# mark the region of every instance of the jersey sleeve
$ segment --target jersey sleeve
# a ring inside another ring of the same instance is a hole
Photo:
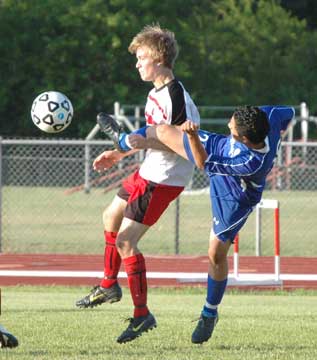
[[[170,95],[172,103],[172,115],[171,124],[174,125],[180,125],[185,122],[187,117],[186,110],[186,105],[185,101],[184,90],[177,80],[176,82],[172,82],[171,86],[169,88]]]
[[[270,124],[273,126],[277,123],[281,124],[280,125],[281,130],[285,131],[287,127],[293,118],[295,114],[295,110],[293,107],[283,106],[264,106],[259,108],[262,108],[260,109],[266,112],[268,116]]]
[[[205,171],[210,174],[219,175],[243,176],[249,176],[257,172],[261,167],[263,162],[263,158],[255,156],[254,152],[247,151],[243,151],[238,155],[234,157],[224,157],[217,155],[211,154],[207,159],[205,163]]]

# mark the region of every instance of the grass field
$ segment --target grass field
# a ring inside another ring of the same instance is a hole
[[[81,191],[70,195],[65,194],[65,188],[25,187],[2,187],[2,249],[6,252],[33,253],[46,253],[103,254],[102,214],[103,210],[110,202],[115,194],[115,190],[106,194],[100,189],[93,189],[88,195]],[[180,254],[206,255],[211,221],[210,202],[208,194],[190,196],[181,196],[179,205],[179,227],[176,232],[176,206],[174,202],[155,226],[149,230],[140,243],[140,247],[145,254],[174,254],[176,240],[178,236]],[[281,250],[282,256],[317,256],[316,246],[312,240],[317,232],[317,226],[315,221],[316,207],[316,193],[312,191],[270,192],[266,191],[263,197],[279,200],[281,209]],[[253,213],[241,232],[240,251],[242,255],[255,255],[255,218]],[[262,218],[263,240],[263,255],[273,255],[273,210],[264,210]]]
[[[123,320],[130,316],[132,307],[128,289],[123,289],[124,297],[120,303],[110,305],[106,304],[94,309],[75,309],[74,302],[88,292],[89,288],[57,287],[2,287],[2,314],[0,322],[17,336],[21,345],[15,349],[0,349],[0,359],[29,360],[73,360],[77,359],[112,360],[204,360],[208,359],[235,360],[277,359],[282,360],[312,360],[317,358],[317,292],[261,292],[255,293],[227,292],[220,309],[220,319],[213,336],[209,342],[202,345],[195,345],[190,342],[191,333],[196,324],[195,320],[199,315],[205,296],[205,288],[169,289],[149,289],[149,305],[158,322],[157,328],[132,342],[121,345],[116,343],[116,338],[127,325]]]

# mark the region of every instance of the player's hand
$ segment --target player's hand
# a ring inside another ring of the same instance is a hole
[[[134,135],[130,134],[129,137],[129,142],[132,148],[137,149],[143,149],[147,148],[147,139],[141,135],[135,134]]]
[[[116,150],[111,150],[109,151],[105,151],[102,153],[94,160],[93,165],[94,170],[99,172],[102,171],[106,170],[110,168],[122,159],[123,155]]]
[[[181,130],[189,135],[193,135],[196,134],[199,128],[199,125],[195,123],[190,120],[186,120],[180,127]]]

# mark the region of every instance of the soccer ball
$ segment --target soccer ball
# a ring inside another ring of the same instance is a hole
[[[31,117],[35,125],[40,129],[45,132],[50,133],[57,133],[62,131],[66,129],[70,124],[72,120],[73,114],[73,107],[69,99],[63,94],[59,92],[55,91],[48,91],[42,93],[35,98],[32,105],[31,110]]]

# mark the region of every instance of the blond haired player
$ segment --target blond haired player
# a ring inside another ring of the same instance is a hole
[[[104,277],[99,286],[95,287],[87,296],[76,302],[77,306],[87,308],[106,302],[112,303],[121,300],[122,294],[117,277],[122,260],[128,279],[128,283],[134,306],[133,316],[128,327],[116,340],[120,343],[130,341],[156,326],[156,320],[147,305],[147,285],[145,260],[138,247],[138,242],[146,232],[159,218],[172,201],[181,193],[192,177],[194,165],[172,152],[165,146],[159,142],[151,139],[147,145],[148,150],[139,170],[124,180],[118,193],[103,214],[104,224],[105,250]],[[149,92],[145,108],[145,114],[146,124],[150,126],[162,124],[181,125],[189,118],[197,124],[200,119],[196,106],[182,84],[175,77],[173,73],[174,63],[178,54],[178,48],[174,33],[156,25],[144,27],[133,39],[129,47],[129,51],[136,56],[136,67],[142,80],[153,84],[153,89]],[[124,157],[135,153],[136,149],[123,154],[113,149],[111,166]],[[111,131],[107,123],[108,116],[102,113],[97,116],[98,123],[103,131]],[[97,157],[94,164],[107,163],[109,152],[104,152]]]

